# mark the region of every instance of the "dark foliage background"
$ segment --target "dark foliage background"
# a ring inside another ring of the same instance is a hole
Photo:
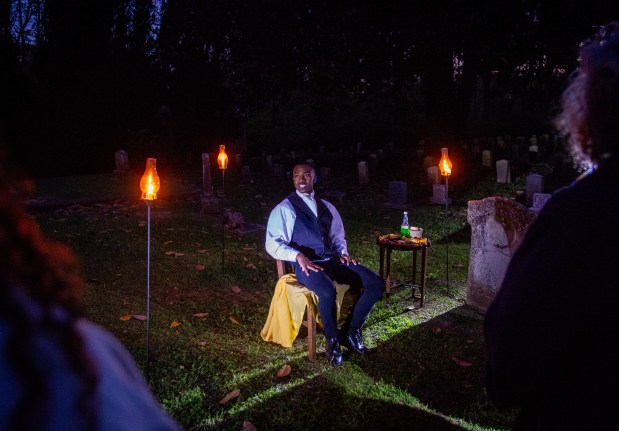
[[[361,141],[365,148],[378,148],[391,141],[401,148],[414,148],[420,139],[433,146],[476,136],[523,135],[551,132],[549,118],[568,72],[574,68],[576,44],[602,24],[619,17],[616,2],[597,0],[578,2],[527,0],[482,0],[358,2],[351,1],[149,0],[7,0],[0,2],[0,123],[3,138],[21,163],[36,177],[112,171],[114,150],[127,149],[131,162],[142,164],[145,157],[165,157],[168,164],[183,166],[224,142],[233,151],[254,155],[286,149],[347,147]]]

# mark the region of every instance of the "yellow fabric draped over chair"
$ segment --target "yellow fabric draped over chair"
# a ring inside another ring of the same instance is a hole
[[[298,282],[294,274],[284,274],[278,281],[275,288],[266,322],[261,332],[261,336],[264,341],[277,343],[285,347],[291,347],[298,334],[302,324],[306,306],[311,307],[317,323],[321,324],[318,309],[318,297],[306,287]],[[336,298],[337,308],[337,317],[339,321],[340,312],[345,293],[350,287],[350,285],[335,283],[337,292]]]

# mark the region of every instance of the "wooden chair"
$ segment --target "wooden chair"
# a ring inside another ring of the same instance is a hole
[[[297,286],[305,295],[307,300],[307,304],[305,308],[305,318],[302,323],[302,325],[307,327],[308,355],[309,362],[314,362],[316,357],[316,339],[317,321],[312,306],[314,300],[311,291],[305,286],[297,281]],[[278,279],[287,274],[294,274],[294,269],[291,261],[276,260]],[[339,293],[342,288],[344,293],[349,290],[350,286],[335,283]],[[358,295],[353,295],[352,298],[353,303],[357,299]],[[342,305],[338,301],[338,305]]]
[[[316,355],[316,320],[312,308],[309,303],[309,297],[305,312],[306,318],[303,322],[303,325],[307,327],[308,353],[308,358],[310,362],[314,362]],[[278,279],[284,276],[284,275],[294,273],[294,270],[291,262],[276,259]],[[310,290],[299,282],[299,289],[304,289],[306,296],[309,295]]]

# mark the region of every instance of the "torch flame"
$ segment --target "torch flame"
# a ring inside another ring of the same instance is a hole
[[[225,145],[219,145],[219,153],[217,158],[219,169],[223,170],[227,169],[228,161],[228,157],[225,151]]]
[[[144,200],[153,200],[157,199],[157,194],[159,190],[160,186],[160,180],[156,170],[156,159],[152,158],[148,158],[146,162],[146,169],[141,179],[140,184],[140,188],[142,192],[141,199]]]
[[[452,167],[452,163],[449,158],[448,153],[448,149],[446,148],[441,148],[442,155],[439,163],[439,167],[441,172],[441,175],[445,176],[449,176],[451,173]]]

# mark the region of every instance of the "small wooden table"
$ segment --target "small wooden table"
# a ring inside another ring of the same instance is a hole
[[[389,304],[390,291],[391,285],[391,253],[393,250],[404,251],[412,251],[413,266],[412,283],[412,300],[415,301],[415,288],[418,288],[420,292],[420,307],[422,307],[424,302],[426,277],[427,259],[427,251],[431,244],[430,240],[426,238],[424,243],[415,243],[407,242],[401,239],[395,238],[390,238],[386,235],[377,237],[377,243],[380,253],[380,274],[385,279],[386,285],[386,303]],[[419,284],[416,284],[417,264],[417,253],[421,250],[421,263]],[[386,252],[386,271],[385,268],[385,250]]]

